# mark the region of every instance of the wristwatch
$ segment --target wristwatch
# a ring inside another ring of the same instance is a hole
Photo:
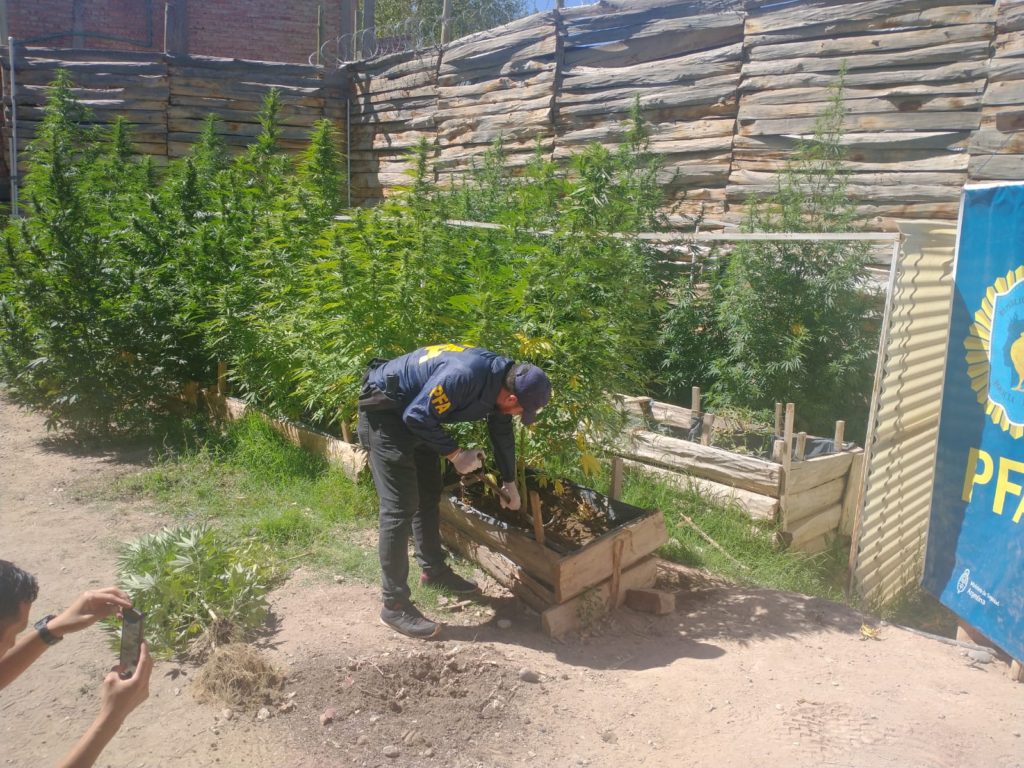
[[[48,627],[48,622],[54,618],[57,614],[49,614],[40,619],[34,624],[34,628],[45,643],[51,646],[56,644],[62,640],[63,636],[58,636],[51,632]]]

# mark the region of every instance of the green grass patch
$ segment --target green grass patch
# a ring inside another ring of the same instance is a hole
[[[635,506],[662,509],[669,534],[669,542],[657,553],[667,559],[686,565],[704,569],[739,583],[797,592],[837,600],[843,600],[842,584],[846,566],[846,554],[839,549],[815,555],[781,550],[773,544],[773,537],[779,526],[765,521],[754,521],[738,507],[715,504],[693,490],[675,489],[639,473],[627,473],[624,484],[623,500]],[[729,554],[724,554],[706,540],[685,520],[686,516]]]
[[[380,578],[376,552],[377,499],[370,481],[355,483],[323,460],[285,441],[258,417],[251,416],[228,425],[222,433],[211,432],[204,442],[166,453],[153,467],[133,476],[116,481],[114,495],[149,500],[155,511],[185,523],[212,523],[235,536],[268,543],[281,563],[310,565],[361,581],[373,582]]]
[[[377,498],[370,480],[355,483],[319,459],[288,443],[254,415],[229,425],[223,433],[212,433],[205,441],[166,456],[153,467],[137,475],[117,481],[117,495],[147,498],[159,512],[189,523],[212,522],[236,536],[267,543],[282,563],[305,565],[371,585],[380,580],[376,548]],[[846,552],[838,550],[815,555],[779,550],[772,544],[777,525],[749,519],[739,508],[717,505],[695,492],[671,488],[640,473],[627,473],[623,497],[627,504],[664,511],[670,541],[658,552],[662,557],[742,583],[842,600],[842,582],[846,566]],[[412,587],[426,609],[436,604],[436,592]],[[722,554],[686,522],[684,514],[729,554]],[[606,488],[607,478],[572,478],[600,490]],[[474,565],[455,561],[456,569],[471,577]]]

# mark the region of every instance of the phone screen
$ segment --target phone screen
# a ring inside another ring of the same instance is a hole
[[[123,622],[121,635],[120,654],[119,660],[122,667],[121,676],[127,679],[133,675],[138,664],[143,636],[143,614],[132,608],[123,610]]]

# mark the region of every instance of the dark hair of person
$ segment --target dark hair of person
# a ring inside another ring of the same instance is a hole
[[[35,577],[6,560],[0,560],[0,622],[6,622],[17,616],[22,604],[34,602],[38,595],[38,584]]]

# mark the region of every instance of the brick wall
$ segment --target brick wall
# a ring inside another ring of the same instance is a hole
[[[340,23],[340,3],[311,0],[222,0],[218,2],[195,2],[189,2],[188,16],[189,53],[283,62],[306,63],[316,47],[317,6],[324,7],[324,39],[337,36]]]
[[[306,63],[316,47],[318,7],[323,7],[323,40],[335,38],[340,30],[341,3],[324,0],[171,0],[172,13],[183,11],[187,37],[183,53],[284,62]],[[165,4],[162,0],[7,0],[9,33],[19,41],[60,34],[37,44],[49,47],[77,47],[94,49],[136,51],[163,51]],[[72,34],[76,29],[80,33],[77,39]]]

